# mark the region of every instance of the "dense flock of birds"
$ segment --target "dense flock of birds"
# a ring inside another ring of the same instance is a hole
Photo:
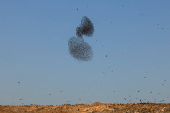
[[[79,61],[88,61],[92,60],[93,54],[92,48],[88,43],[84,41],[83,36],[83,35],[88,37],[92,37],[94,32],[94,28],[93,24],[90,19],[86,16],[83,16],[81,22],[81,23],[76,29],[76,33],[77,37],[73,37],[69,38],[68,45],[69,47],[69,51],[70,55]],[[128,103],[133,103],[132,100],[134,99],[131,99],[131,95],[129,95],[129,98],[124,98],[125,101],[128,101]],[[145,101],[147,99],[143,99],[135,98],[135,99],[140,101],[141,102]],[[162,85],[164,85],[166,81],[165,79],[163,84],[162,82]],[[165,101],[163,100],[159,100],[159,102],[161,102]],[[139,90],[136,92],[140,93],[141,91]],[[156,99],[154,99],[154,102],[157,102]],[[69,103],[72,101],[67,101],[67,103]],[[116,93],[115,89],[113,92]],[[146,79],[146,77],[144,77],[142,78]],[[125,5],[121,5],[122,7]],[[157,93],[158,95],[161,93]],[[20,99],[18,100],[22,100],[24,99]],[[82,99],[78,99],[79,101]],[[140,14],[143,15],[143,13]],[[106,57],[108,57],[107,54]],[[110,65],[109,68],[111,68]],[[104,72],[103,72],[104,74],[106,73]],[[104,82],[102,81],[101,81],[99,82]],[[17,83],[20,84],[20,82]],[[62,93],[62,91],[59,92]],[[152,91],[149,92],[152,93]],[[78,12],[78,7],[77,10]],[[97,39],[96,42],[98,41]],[[51,95],[50,93],[49,96]],[[102,12],[101,14],[103,14]],[[157,25],[159,25],[158,23]],[[114,71],[116,71],[115,69]],[[147,71],[146,73],[148,73]],[[167,98],[169,98],[168,96]],[[89,102],[91,102],[90,100]],[[24,104],[23,102],[22,104]],[[162,29],[163,31],[163,28]],[[103,48],[103,45],[102,46]],[[123,56],[123,53],[122,54]]]
[[[68,42],[69,50],[70,55],[74,57],[76,59],[80,61],[87,61],[92,60],[93,54],[92,48],[88,43],[84,41],[83,36],[84,35],[88,37],[91,37],[92,36],[94,32],[94,28],[93,24],[89,18],[85,16],[83,17],[82,18],[80,26],[79,25],[76,29],[76,33],[77,37],[71,37]]]

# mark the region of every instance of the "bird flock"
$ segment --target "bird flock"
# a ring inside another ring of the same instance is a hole
[[[80,26],[79,25],[76,29],[76,33],[77,37],[71,37],[68,42],[69,50],[70,55],[76,59],[80,61],[88,61],[92,60],[93,56],[93,53],[92,48],[88,43],[84,41],[83,36],[84,35],[88,37],[92,37],[94,32],[94,28],[93,24],[89,18],[85,16],[83,17],[82,18]]]

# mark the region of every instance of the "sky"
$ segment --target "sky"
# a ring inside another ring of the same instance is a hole
[[[82,1],[76,0],[31,0],[27,1],[19,0],[15,1],[5,0],[1,0],[0,3],[0,105],[28,105],[32,104],[43,105],[56,105],[81,103],[90,104],[97,101],[105,103],[137,103],[141,102],[166,103],[170,103],[170,53],[170,13],[169,0],[113,0],[103,1],[105,0],[86,0]],[[92,47],[94,53],[92,61],[78,61],[69,54],[68,49],[68,41],[70,37],[76,37],[76,29],[80,24],[83,16],[87,16],[92,22],[94,26],[94,33],[92,37],[83,36],[84,40]]]

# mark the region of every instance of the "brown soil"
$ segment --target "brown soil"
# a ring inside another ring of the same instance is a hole
[[[36,105],[14,106],[0,106],[0,113],[170,113],[170,104],[160,104],[148,103],[130,104],[103,104],[99,102],[95,102],[97,103],[89,104],[79,104],[73,105],[67,104],[59,106],[40,106]]]

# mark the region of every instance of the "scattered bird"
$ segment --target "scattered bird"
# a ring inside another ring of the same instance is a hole
[[[122,6],[124,6],[123,4]]]
[[[159,25],[158,23],[157,25]]]
[[[111,23],[112,23],[112,22],[111,21]]]
[[[50,93],[49,95],[51,95]]]
[[[20,83],[19,81],[18,83]]]
[[[127,99],[125,98],[124,98],[125,100]]]
[[[79,100],[81,100],[80,98]]]
[[[149,92],[152,93],[152,91]]]
[[[163,29],[163,28],[162,27],[162,29]]]
[[[113,92],[115,92],[114,90]]]
[[[62,92],[61,90],[60,92]]]
[[[146,78],[145,76],[144,78]]]
[[[107,55],[106,56],[107,58]]]
[[[138,92],[140,92],[139,90]]]
[[[140,14],[143,15],[143,14],[144,13]]]

